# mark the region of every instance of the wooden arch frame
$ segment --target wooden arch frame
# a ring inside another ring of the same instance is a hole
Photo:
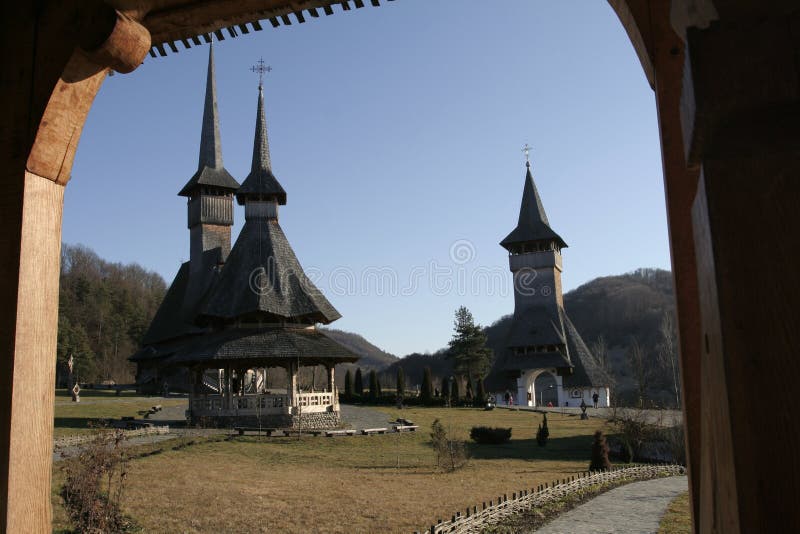
[[[785,390],[795,393],[800,359],[793,357],[800,338],[798,314],[786,304],[800,299],[790,245],[800,240],[794,209],[798,190],[789,176],[798,174],[798,80],[793,66],[799,53],[797,4],[791,0],[759,3],[730,0],[609,0],[630,38],[656,97],[679,324],[684,407],[695,528],[699,531],[736,533],[800,529],[800,474],[797,461],[779,484],[765,484],[754,459],[774,449],[776,454],[761,459],[760,469],[769,472],[800,445],[800,425],[782,414],[758,412],[738,397],[743,386],[763,388],[765,402],[780,401]],[[152,45],[160,54],[211,32],[246,33],[266,19],[275,26],[333,10],[363,7],[363,0],[140,0],[5,2],[2,16],[3,83],[0,87],[0,157],[3,189],[0,198],[0,438],[0,531],[35,532],[49,531],[54,365],[63,195],[82,128],[92,102],[109,68],[125,73],[136,68]],[[737,259],[736,242],[757,243],[751,254],[777,254],[777,261],[762,262],[757,272]],[[771,357],[765,376],[752,373],[752,352]],[[755,204],[759,211],[749,225],[739,224],[742,203]],[[768,283],[754,288],[752,274],[761,272]]]

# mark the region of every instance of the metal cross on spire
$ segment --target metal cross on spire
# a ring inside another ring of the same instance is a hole
[[[257,73],[259,76],[259,88],[263,88],[263,77],[265,73],[271,72],[272,68],[265,64],[262,57],[255,65],[250,68],[251,72]]]
[[[522,152],[524,153],[526,161],[526,166],[530,168],[530,152],[532,147],[530,147],[528,143],[525,143],[524,147],[522,148]]]

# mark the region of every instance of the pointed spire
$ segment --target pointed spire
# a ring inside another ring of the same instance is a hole
[[[219,168],[223,167],[217,104],[213,47],[213,42],[209,48],[208,66],[204,109],[202,126],[198,171],[204,167]]]
[[[507,249],[515,244],[528,242],[545,241],[555,241],[561,249],[567,246],[563,240],[550,226],[545,210],[534,181],[531,170],[530,162],[526,160],[526,174],[517,227],[500,243]]]
[[[256,200],[263,200],[267,198],[273,198],[281,205],[286,205],[286,193],[272,172],[268,137],[268,133],[264,107],[263,85],[259,82],[259,89],[251,171],[242,184],[236,194],[238,204],[244,204],[247,199]]]
[[[239,188],[239,184],[223,166],[217,105],[213,45],[210,45],[209,54],[205,100],[200,145],[198,169],[177,195],[191,197],[199,193],[203,186],[208,186],[220,190],[234,191]]]
[[[271,171],[271,166],[268,135],[264,109],[263,90],[263,86],[259,83],[259,89],[256,124],[255,131],[253,153],[251,168],[251,172],[255,172],[259,170]]]

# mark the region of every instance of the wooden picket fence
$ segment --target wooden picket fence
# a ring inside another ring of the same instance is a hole
[[[530,490],[521,490],[512,493],[510,498],[505,494],[480,506],[467,507],[464,513],[456,512],[448,522],[440,520],[425,531],[431,534],[453,533],[457,534],[480,533],[483,529],[496,525],[512,515],[554,502],[584,488],[628,479],[637,480],[644,480],[664,476],[685,475],[685,467],[678,465],[650,465],[616,468],[608,471],[582,473],[568,478],[557,480]],[[414,534],[420,534],[419,530]]]
[[[80,435],[58,438],[54,440],[54,449],[80,445],[91,441],[95,438],[96,434],[89,434],[87,435]],[[125,438],[153,435],[167,434],[171,431],[168,425],[158,426],[154,426],[131,430],[123,430]]]

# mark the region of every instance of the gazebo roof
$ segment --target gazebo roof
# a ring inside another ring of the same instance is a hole
[[[350,362],[356,362],[359,357],[313,328],[267,327],[263,328],[242,328],[225,330],[197,337],[187,341],[184,347],[174,352],[165,363],[178,365],[226,362],[246,362],[251,365],[258,364],[281,363],[299,359],[304,365]]]

